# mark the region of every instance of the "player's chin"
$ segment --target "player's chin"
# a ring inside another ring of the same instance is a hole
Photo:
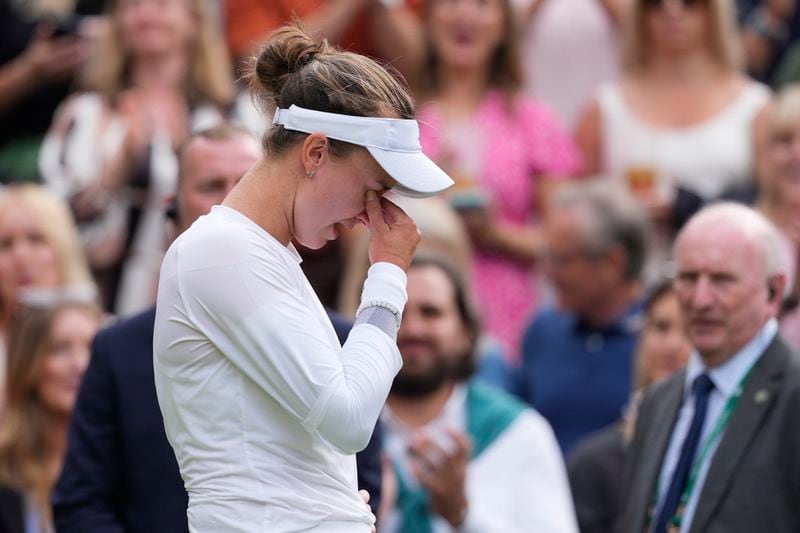
[[[332,236],[330,229],[328,229],[315,235],[301,238],[299,237],[295,237],[296,241],[304,248],[311,250],[318,250],[324,247],[328,242],[336,239],[336,236]]]

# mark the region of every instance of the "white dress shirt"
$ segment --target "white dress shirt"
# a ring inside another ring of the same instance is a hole
[[[696,351],[691,354],[686,370],[686,378],[682,403],[662,466],[658,484],[658,502],[657,511],[661,508],[679,458],[682,446],[688,432],[694,413],[694,400],[692,396],[692,384],[697,377],[706,372],[715,386],[709,394],[706,416],[696,454],[699,454],[713,427],[722,413],[726,404],[747,372],[760,358],[778,332],[778,325],[776,319],[770,319],[748,343],[728,361],[718,367],[707,369]],[[680,531],[685,533],[689,531],[707,473],[718,446],[725,435],[724,431],[709,449],[701,464],[694,489],[687,503]],[[658,516],[658,511],[653,516]]]
[[[355,453],[366,446],[393,380],[402,363],[396,344],[387,334],[369,323],[356,324],[342,350],[323,307],[300,269],[300,257],[291,245],[284,246],[244,215],[227,207],[216,206],[172,244],[163,263],[158,296],[154,342],[155,383],[168,438],[174,450],[189,497],[189,530],[201,532],[369,532],[372,518],[357,491]],[[363,297],[367,301],[383,301],[402,311],[405,304],[405,272],[393,265],[381,262],[371,266]]]

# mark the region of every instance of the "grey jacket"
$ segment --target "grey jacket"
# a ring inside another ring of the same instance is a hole
[[[779,334],[755,366],[736,410],[714,456],[701,491],[696,511],[690,529],[690,533],[744,533],[763,532],[776,533],[800,531],[800,356],[781,339]],[[627,461],[620,519],[617,530],[621,533],[642,533],[645,529],[648,509],[681,403],[685,378],[685,370],[647,390],[640,407],[635,434]]]

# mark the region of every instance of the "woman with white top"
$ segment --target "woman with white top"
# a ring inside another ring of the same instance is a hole
[[[753,174],[761,121],[758,117],[770,98],[769,90],[740,73],[740,51],[732,0],[633,0],[623,27],[622,65],[623,75],[620,81],[604,85],[578,125],[577,137],[586,157],[586,174],[604,173],[623,180],[657,213],[668,214],[678,186],[703,200],[714,199],[732,187],[746,183]]]
[[[180,236],[168,250],[162,268],[158,293],[154,345],[155,382],[167,435],[174,449],[189,497],[188,518],[191,531],[262,532],[277,533],[299,531],[363,533],[369,532],[375,519],[357,492],[354,453],[366,445],[401,361],[395,340],[406,299],[406,271],[420,237],[414,222],[399,208],[381,196],[389,189],[411,196],[428,196],[449,187],[453,181],[422,154],[412,100],[399,81],[371,59],[316,43],[304,31],[295,26],[282,28],[267,42],[256,59],[250,81],[256,97],[275,115],[264,136],[264,154],[222,203]],[[313,250],[338,237],[340,228],[365,223],[371,231],[370,267],[354,327],[342,348],[320,302],[301,271],[293,240]]]
[[[94,45],[91,58],[78,84],[84,91],[73,96],[60,107],[40,151],[40,170],[47,187],[70,203],[79,224],[80,233],[90,264],[103,292],[105,306],[119,315],[130,315],[150,307],[154,302],[159,267],[167,244],[164,207],[175,190],[178,178],[177,149],[189,134],[220,123],[233,99],[233,82],[224,44],[206,0],[116,0],[107,2],[107,25]]]
[[[740,73],[739,43],[731,0],[632,0],[623,24],[622,59],[623,74],[620,80],[601,86],[594,101],[581,119],[576,136],[584,153],[587,175],[602,174],[623,182],[648,209],[653,223],[653,240],[644,278],[653,283],[663,275],[663,263],[669,258],[675,231],[702,205],[749,181],[755,170],[757,150],[763,136],[760,116],[770,98],[769,89]]]

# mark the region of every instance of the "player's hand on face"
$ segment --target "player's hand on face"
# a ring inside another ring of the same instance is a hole
[[[366,211],[368,219],[368,226],[371,232],[369,247],[369,256],[371,263],[382,262],[388,262],[394,264],[407,271],[421,237],[419,230],[413,220],[398,206],[385,198],[381,198],[373,191],[368,191],[366,197]]]

